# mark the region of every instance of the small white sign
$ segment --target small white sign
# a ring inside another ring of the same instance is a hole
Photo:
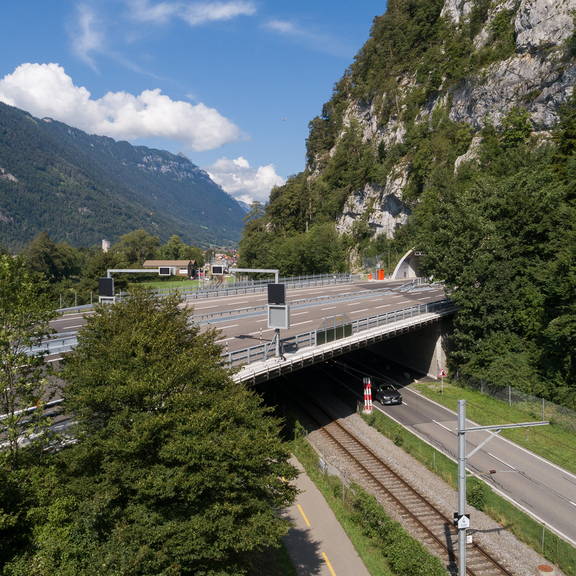
[[[470,524],[470,519],[465,515],[464,515],[459,518],[458,523],[458,529],[465,529],[469,528]]]
[[[289,306],[285,304],[281,305],[276,305],[268,304],[268,328],[281,329],[288,329],[290,326],[290,321]]]

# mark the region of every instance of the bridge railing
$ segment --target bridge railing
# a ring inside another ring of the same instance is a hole
[[[53,335],[45,339],[39,344],[30,348],[28,353],[31,355],[45,354],[46,355],[53,355],[65,353],[72,351],[77,344],[77,332],[63,332]]]
[[[229,284],[223,284],[219,286],[210,286],[199,288],[160,288],[155,291],[160,295],[167,294],[176,291],[186,300],[203,299],[222,296],[239,295],[264,292],[271,281],[271,278],[266,280],[255,280],[236,282]],[[325,275],[304,276],[280,278],[278,283],[283,283],[289,288],[317,286],[323,286],[331,284],[337,284],[348,283],[361,278],[361,275],[343,274],[323,274]]]
[[[451,300],[442,300],[437,302],[428,303],[352,321],[352,335],[361,332],[424,314],[443,311],[447,312],[456,308]],[[275,346],[273,342],[266,342],[261,344],[238,350],[223,352],[222,357],[224,363],[232,367],[236,367],[258,361],[267,360],[275,355]],[[310,346],[316,346],[318,341],[318,331],[314,330],[285,338],[281,340],[281,351],[286,352],[294,352],[302,348]]]

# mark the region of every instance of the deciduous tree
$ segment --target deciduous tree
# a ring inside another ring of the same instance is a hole
[[[125,302],[99,309],[81,334],[78,347],[65,365],[66,407],[77,416],[76,443],[58,454],[55,476],[45,481],[35,516],[34,545],[30,556],[13,563],[10,574],[63,575],[243,575],[249,554],[275,544],[288,527],[276,512],[291,501],[295,491],[287,481],[296,474],[279,439],[279,422],[270,416],[256,395],[234,381],[220,363],[220,351],[213,332],[201,333],[176,298],[160,300],[143,291],[137,291]]]

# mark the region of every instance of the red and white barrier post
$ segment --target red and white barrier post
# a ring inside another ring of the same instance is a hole
[[[372,398],[371,381],[370,377],[363,377],[364,389],[364,403],[363,414],[372,414]]]

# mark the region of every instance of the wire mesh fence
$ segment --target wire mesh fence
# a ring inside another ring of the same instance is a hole
[[[576,411],[564,406],[556,404],[543,398],[532,395],[519,390],[510,385],[499,385],[485,381],[485,380],[459,376],[455,378],[454,383],[461,387],[478,391],[483,394],[499,400],[532,415],[536,419],[546,420],[571,432],[576,433]]]

